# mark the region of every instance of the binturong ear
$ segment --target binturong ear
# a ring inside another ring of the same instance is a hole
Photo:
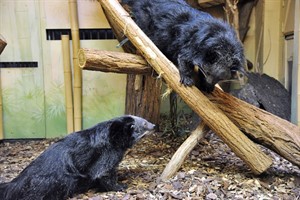
[[[131,120],[127,120],[123,118],[123,119],[112,122],[110,129],[109,139],[111,144],[112,145],[117,148],[126,149],[132,146],[134,139],[132,136],[135,128],[134,122],[131,118]]]
[[[113,121],[110,127],[110,132],[112,136],[114,133],[120,132],[121,129],[122,131],[124,124],[123,122],[119,120],[114,120],[116,121]]]
[[[123,133],[124,126],[124,122],[123,122],[120,120],[116,120],[114,121],[113,121],[110,127],[109,136],[110,141],[112,142],[118,140],[118,139]]]
[[[123,134],[130,135],[130,137],[133,133],[135,129],[135,126],[134,122],[126,122],[123,129]]]

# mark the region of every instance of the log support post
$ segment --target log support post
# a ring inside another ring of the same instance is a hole
[[[203,121],[201,121],[201,122],[196,128],[177,150],[174,154],[162,173],[161,177],[160,177],[162,181],[165,181],[169,179],[176,173],[183,163],[185,159],[198,143],[205,135],[209,130]]]
[[[150,74],[128,74],[127,77],[126,90],[125,113],[140,116],[152,122],[152,123],[159,124],[160,116],[160,102],[161,88],[162,84],[161,79],[156,79]],[[122,43],[126,37],[124,37],[123,29],[115,24],[115,19],[110,16],[112,15],[107,14],[105,9],[103,10],[109,23],[117,39]],[[122,47],[125,52],[134,54],[137,53],[136,48],[129,42],[125,42],[127,43],[122,44]]]

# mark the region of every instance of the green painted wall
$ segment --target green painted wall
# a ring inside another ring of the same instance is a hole
[[[28,61],[34,61],[39,63],[39,68],[33,68],[23,69],[19,68],[1,69],[1,78],[3,101],[4,134],[5,138],[28,138],[26,137],[39,138],[46,136],[45,126],[44,91],[43,66],[42,68],[41,36],[41,30],[39,20],[39,5],[32,1],[14,1],[0,0],[0,32],[6,39],[8,44],[4,51],[0,57],[0,62],[5,61],[11,62]]]
[[[66,129],[66,120],[62,55],[61,41],[49,41],[46,37],[46,29],[53,28],[70,28],[68,12],[68,0],[55,1],[9,0],[0,0],[0,32],[5,38],[8,44],[4,51],[0,56],[0,62],[12,62],[33,61],[38,62],[38,68],[30,68],[26,69],[14,68],[9,68],[1,69],[1,78],[4,112],[4,135],[5,139],[25,138],[46,138],[61,137],[67,134]],[[96,72],[83,71],[83,128],[89,127],[101,121],[106,120],[124,113],[126,79],[125,75]],[[82,0],[78,1],[79,19],[80,28],[107,28],[108,24],[104,17],[98,1]],[[81,47],[120,51],[116,46],[119,43],[115,40],[82,40]]]

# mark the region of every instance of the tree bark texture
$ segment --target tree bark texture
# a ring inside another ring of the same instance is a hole
[[[228,94],[223,92],[216,88],[213,93],[209,94],[208,98],[224,112],[236,125],[252,139],[258,143],[263,145],[268,148],[274,151],[292,163],[300,167],[300,128],[297,126],[285,120],[274,115],[249,104],[232,96]]]
[[[225,10],[227,21],[227,22],[231,24],[235,30],[238,38],[240,39],[239,28],[239,10],[237,5],[239,1],[240,0],[226,0]]]
[[[125,109],[125,113],[140,116],[150,121],[155,124],[159,124],[160,116],[160,104],[161,88],[162,84],[160,79],[153,78],[153,75],[140,75],[129,74],[127,77],[126,94]],[[103,10],[112,29],[117,39],[122,43],[126,37],[123,32],[121,28],[115,24],[115,19],[111,17],[111,15],[106,14],[106,10]],[[137,52],[136,48],[129,42],[125,42],[122,46],[123,50],[128,53],[136,54]]]
[[[130,82],[134,84],[127,84],[127,91],[133,91],[126,95],[127,114],[136,114],[139,116],[145,116],[149,119],[152,119],[153,123],[158,124],[159,117],[156,115],[160,114],[160,100],[161,90],[157,90],[157,88],[161,88],[162,84],[162,81],[151,76],[146,76],[129,74],[127,77],[129,83]]]
[[[137,49],[139,50],[142,55],[158,74],[163,77],[167,84],[200,116],[210,129],[214,131],[233,151],[238,156],[246,163],[255,174],[260,174],[270,167],[272,163],[271,158],[266,155],[230,121],[226,115],[212,103],[194,86],[190,87],[186,87],[180,84],[180,79],[178,70],[173,63],[168,60],[145,34],[135,23],[130,17],[117,0],[113,0],[107,1],[103,0],[99,0],[108,18],[113,19],[112,24],[119,27]]]
[[[152,69],[144,59],[143,57],[134,54],[117,52],[106,51],[102,50],[88,49],[80,49],[78,57],[79,57],[79,65],[83,70],[88,70],[117,73],[136,74],[146,74],[151,75]]]

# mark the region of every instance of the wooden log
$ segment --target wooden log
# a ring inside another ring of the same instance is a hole
[[[108,1],[100,0],[99,1],[106,14],[110,16],[109,18],[114,20],[113,23],[120,28],[136,48],[140,51],[142,55],[158,74],[162,76],[169,86],[200,116],[210,129],[214,131],[233,151],[238,156],[246,163],[255,174],[260,174],[270,167],[272,160],[265,154],[232,123],[225,114],[208,100],[195,86],[189,87],[185,87],[180,84],[180,79],[178,70],[173,63],[168,60],[145,34],[135,23],[130,17],[117,0],[112,0]]]
[[[256,142],[274,151],[294,164],[300,167],[300,128],[297,126],[285,120],[254,106],[247,103],[217,89],[216,89],[210,94],[206,94],[210,101],[219,107],[227,116],[237,126],[252,139]],[[130,57],[135,59],[130,60],[126,59],[127,65],[138,67],[138,63],[140,63],[141,56],[137,55],[131,55]],[[115,54],[115,52],[111,52],[108,54],[114,54],[113,57],[122,63],[121,59],[129,54],[121,53]],[[147,63],[141,68],[151,68]],[[132,67],[131,71],[138,71]],[[102,54],[102,51],[97,51],[97,53]],[[120,73],[122,70],[125,74],[127,72],[120,69]],[[140,62],[135,63],[137,59]],[[120,54],[124,54],[121,57]],[[110,71],[108,68],[106,71]]]
[[[274,115],[249,104],[217,89],[216,89],[211,93],[206,96],[225,113],[236,125],[252,139],[258,143],[274,151],[292,163],[300,167],[300,128],[297,126],[285,120]]]
[[[84,49],[80,49],[78,55],[79,61],[79,65],[82,69],[86,70],[90,70],[106,72],[120,73],[133,74],[146,74],[151,75],[152,69],[146,62],[143,57],[133,54],[127,53],[115,52],[100,50]]]
[[[128,74],[127,77],[126,91],[125,112],[127,114],[131,114],[135,115],[140,116],[152,122],[152,123],[159,124],[160,117],[161,93],[162,82],[161,79],[156,79],[151,75],[142,75]],[[116,37],[121,43],[126,38],[123,33],[123,29],[122,29],[114,24],[115,19],[110,17],[110,15],[106,15],[108,21],[113,30]],[[137,53],[136,48],[129,42],[127,42],[121,46],[125,52],[132,53]],[[104,14],[107,11],[103,10]]]
[[[0,34],[0,56],[6,46],[7,44],[7,43],[3,36]]]
[[[240,39],[239,28],[239,10],[237,5],[239,1],[240,0],[226,0],[225,7],[226,8],[224,8],[227,20],[227,22],[231,24],[235,30],[236,32],[237,37]]]
[[[203,121],[197,126],[197,127],[190,135],[182,144],[177,150],[165,168],[160,178],[163,182],[169,179],[176,173],[183,163],[185,159],[187,156],[198,143],[199,141],[209,130],[208,128]]]
[[[152,122],[151,118],[155,124],[159,124],[159,120],[161,99],[160,97],[161,95],[162,79],[155,79],[154,77],[145,75],[137,75],[129,74],[127,78],[128,80],[126,88],[128,92],[126,96],[126,113],[131,114],[135,113],[139,116],[144,116]],[[153,88],[153,90],[150,89]],[[151,104],[148,103],[151,102]]]

